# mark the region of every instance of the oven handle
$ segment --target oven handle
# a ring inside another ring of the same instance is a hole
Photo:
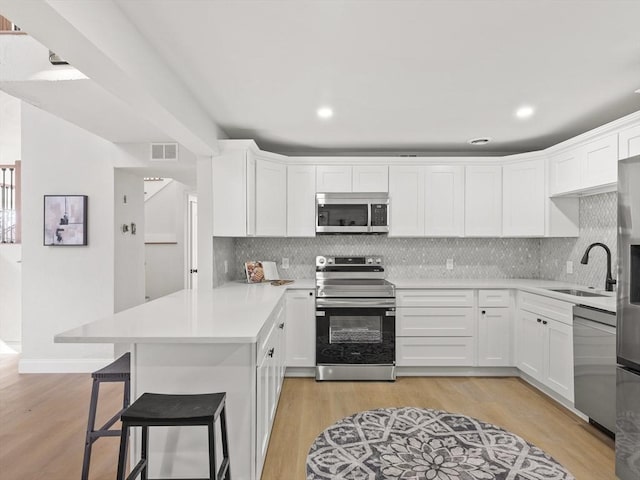
[[[374,298],[356,298],[344,299],[334,298],[328,299],[320,298],[316,298],[316,307],[321,308],[361,308],[365,307],[370,308],[395,308],[395,298],[382,298],[378,299]],[[387,311],[387,316],[392,315]],[[395,316],[395,311],[391,313]]]

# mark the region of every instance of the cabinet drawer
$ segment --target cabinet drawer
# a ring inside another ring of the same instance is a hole
[[[398,308],[396,314],[396,331],[398,336],[423,336],[438,337],[461,336],[474,336],[474,314],[475,310],[470,308],[444,308],[434,307],[430,308],[418,307],[413,308]]]
[[[428,337],[398,337],[396,345],[397,366],[473,366],[475,355],[474,349],[475,343],[475,339],[470,337],[440,337],[436,338]]]
[[[473,290],[431,290],[422,289],[418,290],[398,290],[396,296],[396,302],[398,307],[458,307],[472,307],[474,303]]]
[[[510,290],[479,290],[479,304],[478,302],[479,307],[509,307],[510,294]]]
[[[519,308],[533,313],[543,315],[569,325],[573,325],[573,304],[568,302],[563,301],[540,295],[533,294],[525,292],[520,292],[519,297]]]

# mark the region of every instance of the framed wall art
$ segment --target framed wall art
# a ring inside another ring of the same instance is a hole
[[[85,195],[44,195],[44,246],[82,246],[87,245],[87,215],[88,197]]]

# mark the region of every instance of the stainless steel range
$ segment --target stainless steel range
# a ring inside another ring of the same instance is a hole
[[[340,257],[318,256],[316,260],[316,380],[395,380],[395,286],[384,279],[385,273],[382,257]]]

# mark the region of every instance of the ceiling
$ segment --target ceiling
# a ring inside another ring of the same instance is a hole
[[[198,141],[215,128],[223,129],[222,137],[255,139],[262,149],[288,154],[504,154],[542,149],[640,109],[640,46],[640,0],[459,0],[391,1],[245,0],[239,1],[171,0],[102,1],[40,0],[43,9],[58,8],[65,20],[48,32],[27,16],[22,21],[41,42],[52,47],[110,93],[96,96],[102,104],[123,91],[122,104],[101,106],[97,112],[88,96],[93,85],[79,90],[79,100],[68,110],[87,110],[71,113],[87,124],[102,122],[98,130],[109,131],[108,122],[113,124],[112,138],[158,141],[159,114],[174,109],[164,123],[172,122],[173,132],[183,133],[189,125],[201,126]],[[90,9],[104,8],[107,3],[114,6],[122,20],[108,37],[98,32],[100,17],[91,18]],[[178,91],[191,111],[165,99],[164,110],[154,110],[150,99],[135,100],[148,90],[158,99],[163,92]],[[81,33],[93,42],[85,51],[64,47],[61,29],[69,27],[69,35]],[[155,128],[123,124],[123,114],[110,112],[109,107],[134,109],[135,115],[148,120]],[[535,106],[535,115],[523,121],[514,117],[515,110],[523,104]],[[329,120],[318,119],[315,110],[324,105],[332,106],[335,115]],[[146,91],[141,82],[127,92],[121,85],[147,73]],[[91,59],[90,54],[108,54],[118,69]],[[485,146],[471,146],[468,139],[487,136],[493,140]],[[3,4],[21,14],[19,5],[0,0],[0,11]],[[144,60],[133,63],[135,52],[147,52]],[[39,96],[23,90],[22,95]]]

